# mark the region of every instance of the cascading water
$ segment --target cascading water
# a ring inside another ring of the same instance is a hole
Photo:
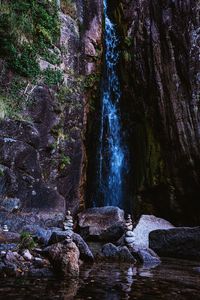
[[[119,79],[117,73],[117,65],[119,57],[118,45],[119,43],[115,27],[108,15],[108,7],[107,0],[104,0],[105,30],[104,36],[105,38],[105,46],[104,71],[102,93],[101,122],[100,127],[99,142],[98,165],[98,169],[97,188],[95,197],[93,199],[93,206],[107,206],[109,205],[123,207],[123,171],[125,167],[125,150],[122,144],[122,132],[120,116],[119,103],[121,95]]]

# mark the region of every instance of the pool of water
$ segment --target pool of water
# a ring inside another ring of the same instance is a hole
[[[11,299],[15,300],[22,299],[39,299],[43,300],[48,299],[61,299],[65,300],[76,299],[116,300],[121,299],[158,300],[186,300],[196,300],[200,299],[200,262],[193,262],[169,259],[164,259],[162,264],[154,268],[144,267],[137,267],[129,265],[109,264],[103,264],[85,265],[82,267],[79,279],[75,280],[59,280],[55,278],[47,279],[19,279],[15,280],[7,279],[0,280],[0,299],[10,300]]]

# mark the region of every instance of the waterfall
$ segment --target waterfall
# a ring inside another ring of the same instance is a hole
[[[117,65],[119,57],[119,53],[118,46],[119,42],[116,31],[116,27],[112,22],[108,15],[108,11],[107,0],[104,0],[105,29],[104,38],[105,42],[104,61],[104,73],[102,87],[101,118],[99,141],[98,165],[97,184],[97,193],[93,200],[93,206],[116,206],[123,207],[123,171],[125,167],[125,151],[122,144],[122,132],[120,115],[119,104],[121,96],[120,85],[119,79],[117,73]]]

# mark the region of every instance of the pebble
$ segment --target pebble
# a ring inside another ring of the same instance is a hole
[[[125,234],[127,237],[135,237],[135,235],[133,231],[128,230]]]
[[[133,237],[125,237],[125,242],[128,244],[133,244],[135,242],[135,238]]]
[[[30,261],[34,258],[33,257],[29,250],[27,249],[23,251],[23,256],[26,260]]]

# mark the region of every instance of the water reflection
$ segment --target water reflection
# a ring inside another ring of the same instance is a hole
[[[160,265],[153,268],[141,267],[137,267],[129,265],[109,264],[100,264],[88,265],[82,266],[79,280],[59,280],[55,278],[49,279],[9,280],[4,278],[0,282],[0,299],[13,299],[17,300],[30,299],[59,299],[68,300],[75,299],[80,300],[84,299],[111,300],[125,299],[154,300],[171,300],[172,297],[177,300],[196,300],[200,299],[200,281],[199,274],[200,264],[193,262],[170,260],[166,260]]]

